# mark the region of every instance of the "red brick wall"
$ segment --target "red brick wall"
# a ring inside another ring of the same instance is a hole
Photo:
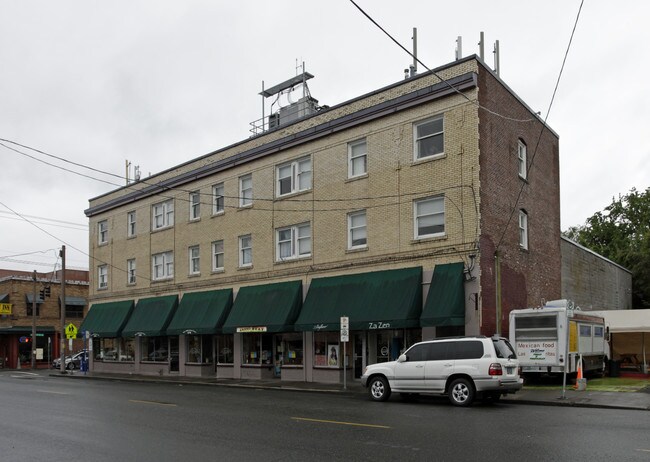
[[[542,123],[537,120],[529,122],[518,122],[494,115],[483,109],[479,109],[480,189],[480,208],[481,220],[480,257],[482,314],[481,333],[490,335],[496,332],[496,305],[495,250],[503,235],[499,251],[501,263],[501,334],[508,336],[508,314],[513,309],[539,305],[542,299],[551,300],[560,298],[561,292],[559,155],[558,137],[548,129],[542,129]],[[515,97],[485,68],[479,67],[479,101],[481,106],[513,119],[533,119],[533,113]],[[519,177],[517,148],[519,138],[527,144],[528,175],[526,182]],[[528,215],[528,251],[519,247],[519,209],[525,209]],[[523,184],[523,190],[517,203],[517,198]]]

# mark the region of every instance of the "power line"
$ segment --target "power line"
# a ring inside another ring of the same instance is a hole
[[[529,164],[526,170],[527,177],[532,166],[540,144],[543,133],[547,126],[546,122],[550,113],[563,72],[580,16],[584,1],[582,0],[576,17],[568,45],[563,58],[562,64],[549,105],[546,115],[543,121],[537,141]],[[515,213],[524,188],[527,183],[523,181],[518,194],[518,195],[502,234],[495,248],[495,252],[498,250],[503,240]]]
[[[42,220],[50,221],[58,223],[66,224],[76,226],[83,227],[87,228],[89,226],[87,224],[83,224],[72,222],[61,220],[46,217],[36,216],[32,215],[22,214],[24,217]],[[0,214],[5,214],[9,215],[10,213],[11,212],[1,211],[0,210]]]
[[[88,232],[88,226],[85,226],[85,229],[83,228],[68,226],[57,224],[38,221],[34,221],[34,223],[50,226],[68,229],[79,231]],[[0,219],[5,219],[9,220],[22,221],[21,218],[6,216],[0,216]]]

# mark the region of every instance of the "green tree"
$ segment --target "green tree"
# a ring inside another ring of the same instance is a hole
[[[640,193],[634,188],[627,194],[616,199],[601,212],[597,212],[587,220],[584,226],[572,227],[562,233],[567,237],[623,266],[632,272],[633,308],[650,308],[650,187]]]

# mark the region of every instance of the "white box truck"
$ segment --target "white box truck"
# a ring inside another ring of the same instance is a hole
[[[607,354],[605,321],[602,317],[594,316],[575,307],[570,300],[557,300],[544,303],[543,307],[512,310],[509,317],[509,336],[524,374],[562,374],[566,364],[568,373],[575,373],[581,356],[583,372],[603,373]]]

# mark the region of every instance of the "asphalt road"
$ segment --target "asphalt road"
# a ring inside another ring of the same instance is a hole
[[[249,461],[416,460],[457,461],[470,460],[575,461],[650,461],[650,412],[531,406],[516,404],[476,405],[468,409],[452,407],[445,399],[422,399],[414,403],[393,399],[385,403],[374,403],[361,396],[335,395],[317,393],[199,386],[76,380],[13,372],[0,372],[0,461],[204,461]]]

